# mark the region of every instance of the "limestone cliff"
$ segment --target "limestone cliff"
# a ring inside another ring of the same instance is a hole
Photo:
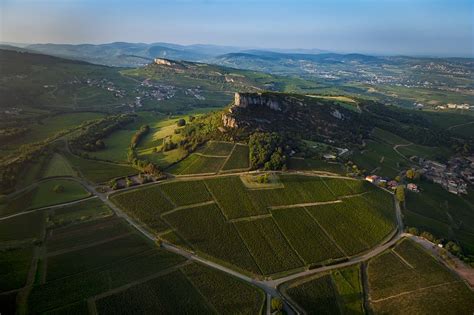
[[[155,58],[154,61],[155,64],[162,65],[171,66],[174,64],[169,60],[161,58]]]

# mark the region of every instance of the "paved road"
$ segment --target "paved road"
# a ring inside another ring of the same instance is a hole
[[[182,256],[233,276],[262,289],[269,296],[282,298],[285,302],[285,309],[288,314],[295,314],[297,308],[292,305],[288,298],[279,292],[278,287],[282,283],[303,277],[355,264],[374,257],[395,244],[402,236],[403,226],[400,207],[394,198],[398,226],[395,234],[386,242],[374,248],[369,252],[362,255],[353,257],[346,262],[300,272],[289,276],[274,280],[259,280],[226,267],[204,258],[198,256],[194,253],[184,250],[166,242],[161,242],[161,247]],[[68,177],[66,178],[77,182],[81,184],[93,195],[92,198],[97,197],[112,209],[117,216],[124,219],[146,237],[155,243],[158,239],[153,233],[149,231],[125,213],[109,199],[110,193],[101,193],[96,190],[94,185],[82,179]],[[229,174],[222,175],[220,174],[214,174],[216,175],[187,177],[185,179],[197,179],[213,177],[229,176]],[[59,207],[71,204],[67,203],[39,209],[35,211]],[[312,175],[313,176],[321,176],[311,172],[292,172],[292,173]],[[250,172],[242,172],[231,175],[247,174]],[[340,178],[349,178],[342,176],[333,176]],[[136,186],[129,189],[138,188],[141,186]],[[85,201],[83,200],[72,202],[73,203]],[[178,177],[171,180],[180,180]]]

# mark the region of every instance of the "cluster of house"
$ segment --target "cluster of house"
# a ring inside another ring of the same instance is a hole
[[[205,100],[205,97],[200,94],[202,92],[199,86],[198,87],[193,89],[194,88],[189,88],[184,91],[186,95],[190,95],[194,97],[199,100]]]
[[[470,106],[470,105],[466,103],[462,104],[449,103],[445,105],[440,105],[436,106],[436,109],[441,110],[451,109],[455,109],[474,110],[474,106]]]
[[[369,175],[365,177],[365,180],[376,185],[387,188],[387,189],[394,190],[399,186],[398,182],[394,180],[386,179],[377,175]],[[417,185],[413,183],[408,183],[406,186],[407,189],[413,192],[419,192],[419,190],[418,185]]]
[[[141,87],[145,87],[146,89],[136,88],[136,92],[140,94],[144,97],[151,98],[158,101],[167,100],[172,98],[175,96],[177,88],[175,86],[155,83],[148,79],[146,79],[140,83]]]
[[[115,97],[120,98],[124,98],[127,94],[125,90],[117,88],[114,83],[105,78],[100,80],[94,79],[87,79],[80,83],[84,83],[91,87],[96,87],[101,88],[113,93]]]
[[[467,194],[467,183],[474,184],[474,156],[470,157],[455,157],[450,159],[447,164],[440,163],[435,161],[425,160],[419,157],[419,163],[422,167],[420,173],[426,178],[440,185],[453,194]]]

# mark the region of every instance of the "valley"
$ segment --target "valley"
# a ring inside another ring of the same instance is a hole
[[[152,313],[159,309],[166,313],[199,313],[292,314],[447,313],[468,314],[474,307],[472,285],[467,282],[474,261],[474,208],[472,185],[469,178],[474,140],[466,128],[474,119],[470,113],[415,110],[388,105],[361,94],[321,94],[321,84],[304,74],[294,78],[281,71],[250,68],[245,70],[202,62],[201,56],[182,61],[168,59],[148,60],[139,68],[111,67],[32,53],[0,50],[2,110],[0,118],[0,183],[0,314],[52,313],[105,314]],[[423,171],[427,163],[446,163],[459,186],[466,184],[466,193],[454,194]],[[433,256],[426,246],[440,253]]]

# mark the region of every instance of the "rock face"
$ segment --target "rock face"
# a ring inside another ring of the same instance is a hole
[[[160,65],[164,65],[171,66],[172,64],[172,62],[166,59],[159,58],[155,58],[154,61],[154,63]]]
[[[273,110],[281,111],[281,108],[279,102],[267,95],[260,93],[235,93],[234,100],[234,106],[239,107],[245,108],[249,106],[266,106]]]

